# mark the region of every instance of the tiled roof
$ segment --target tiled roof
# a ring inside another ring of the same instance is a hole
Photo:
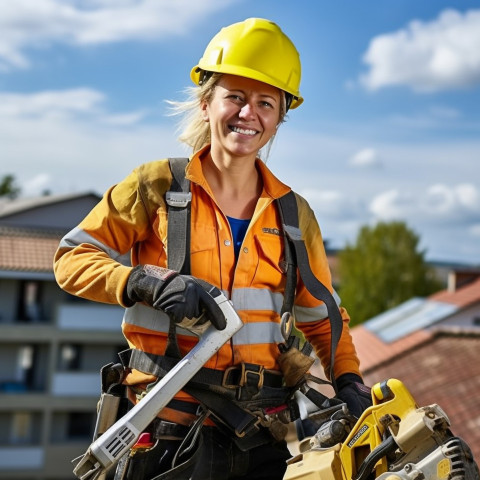
[[[372,318],[363,324],[363,328],[368,330],[382,341],[390,345],[422,328],[428,328],[451,316],[465,308],[480,302],[480,276],[474,280],[452,291],[447,289],[436,293],[426,298],[413,298],[395,307]]]
[[[53,272],[53,257],[64,232],[54,231],[43,231],[36,229],[31,229],[8,227],[0,226],[0,270],[14,271]]]
[[[48,205],[60,204],[68,201],[86,197],[92,197],[98,199],[101,197],[94,192],[88,192],[86,193],[75,193],[56,195],[48,195],[30,198],[30,197],[10,199],[2,197],[0,197],[0,218],[8,217],[17,213],[42,207]]]
[[[461,437],[469,444],[477,461],[480,457],[480,404],[478,400],[480,393],[480,371],[478,365],[478,351],[480,351],[480,329],[473,324],[467,328],[461,324],[443,325],[441,323],[453,314],[446,309],[443,317],[436,315],[428,325],[418,324],[417,329],[390,342],[383,341],[376,331],[368,326],[369,322],[352,328],[351,332],[360,361],[360,367],[366,383],[371,385],[389,378],[397,378],[403,381],[421,407],[436,403],[446,412],[451,421],[453,433]],[[480,310],[480,278],[452,292],[447,290],[435,294],[425,299],[425,303],[449,305],[456,314],[477,304]]]
[[[411,312],[407,308],[409,301],[389,311],[393,319],[395,312],[404,312],[399,317],[397,324],[387,324],[390,330],[398,328],[399,334],[391,341],[386,341],[380,328],[384,322],[384,318],[388,313],[381,315],[351,329],[351,333],[361,362],[362,371],[367,372],[380,366],[424,342],[432,338],[434,325],[465,308],[480,302],[480,277],[470,283],[453,291],[445,290],[436,293],[423,300],[424,305],[444,305],[446,308],[436,310],[444,315],[431,315],[430,311],[424,307],[420,311],[431,318],[431,322],[423,323],[421,319],[416,322],[417,327],[406,332],[404,324],[409,322],[409,316],[418,316],[418,308]],[[414,299],[419,301],[422,299]]]
[[[478,400],[480,393],[480,376],[478,364],[478,353],[480,349],[480,331],[456,331],[441,329],[430,333],[429,338],[404,352],[392,357],[389,362],[379,365],[364,376],[365,382],[370,385],[391,378],[397,378],[403,382],[411,392],[419,406],[438,404],[446,413],[450,419],[452,432],[466,441],[478,463],[480,459],[480,404]]]
[[[437,293],[430,296],[429,299],[440,302],[448,303],[462,308],[477,302],[480,302],[480,276],[478,279],[454,291],[445,290]]]
[[[423,343],[431,338],[431,332],[421,329],[390,343],[385,343],[377,336],[369,330],[363,325],[355,326],[351,331],[352,336],[361,364],[361,368],[364,373],[383,364],[419,344]]]

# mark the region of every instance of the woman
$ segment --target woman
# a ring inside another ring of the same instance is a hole
[[[252,398],[271,380],[281,379],[279,356],[281,301],[285,293],[284,248],[281,223],[275,200],[290,191],[289,187],[276,178],[259,159],[259,152],[272,141],[288,110],[298,107],[303,101],[299,92],[301,68],[297,50],[280,28],[268,20],[254,18],[225,27],[211,40],[198,64],[191,71],[195,94],[194,100],[173,104],[178,112],[186,113],[187,123],[181,139],[192,146],[194,152],[184,173],[191,186],[190,276],[167,269],[168,244],[176,241],[167,237],[167,208],[165,197],[172,180],[168,159],[142,165],[124,180],[107,191],[103,199],[81,223],[62,240],[55,259],[55,273],[59,285],[69,292],[95,301],[120,304],[127,308],[122,327],[130,347],[163,358],[187,353],[197,340],[183,330],[177,330],[174,342],[170,322],[179,323],[185,318],[203,317],[222,330],[225,322],[215,303],[210,300],[198,279],[208,282],[227,294],[244,323],[243,329],[204,366],[208,369],[229,373],[238,369],[262,380]],[[181,391],[162,413],[151,432],[152,449],[132,456],[117,472],[117,478],[139,479],[164,478],[282,478],[290,455],[285,443],[262,425],[261,436],[246,444],[216,418],[205,420],[202,430],[202,442],[182,467],[168,473],[182,438],[199,417],[198,400]],[[330,327],[324,305],[310,294],[299,278],[296,291],[294,311],[297,327],[313,345],[326,370],[329,366]],[[357,356],[348,331],[348,313],[341,309],[344,327],[335,358],[335,372],[339,394],[358,415],[366,405],[356,388],[362,384]],[[319,227],[306,201],[296,194],[300,227],[314,275],[332,292],[331,279]],[[130,368],[124,381],[131,401],[136,403],[157,377],[146,369]],[[228,384],[238,396],[246,394],[245,385]],[[129,251],[133,267],[122,265],[118,259]],[[253,409],[251,414],[263,416]]]

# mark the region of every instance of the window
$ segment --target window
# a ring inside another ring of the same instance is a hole
[[[59,371],[77,371],[81,369],[81,364],[82,346],[77,344],[64,344],[60,346],[59,355]]]
[[[20,289],[18,303],[18,309],[17,316],[19,320],[31,323],[41,322],[44,318],[41,302],[42,298],[42,286],[41,282],[32,280],[25,280],[20,282]]]
[[[10,443],[15,445],[22,444],[28,444],[32,442],[33,424],[32,414],[25,412],[14,412],[12,416],[10,434]]]
[[[33,367],[35,354],[34,347],[30,345],[26,345],[19,348],[18,352],[16,370],[16,381],[22,384],[27,388],[31,386],[32,382]]]
[[[68,414],[67,435],[68,439],[92,439],[95,423],[95,415],[90,412],[72,412]]]

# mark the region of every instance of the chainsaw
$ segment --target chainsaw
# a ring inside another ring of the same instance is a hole
[[[403,382],[397,379],[390,379],[375,385],[372,389],[372,404],[358,419],[350,415],[345,404],[338,405],[337,409],[326,418],[321,411],[310,413],[307,417],[317,429],[315,434],[302,440],[299,445],[299,453],[288,461],[284,480],[473,480],[480,480],[479,470],[468,445],[460,438],[452,434],[448,417],[437,404],[420,408]]]

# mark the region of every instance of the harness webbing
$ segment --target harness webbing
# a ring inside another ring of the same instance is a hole
[[[334,363],[336,348],[342,333],[343,321],[337,303],[328,289],[314,275],[309,264],[308,253],[299,228],[298,209],[294,193],[291,191],[276,201],[279,209],[283,224],[285,243],[285,260],[287,268],[287,278],[283,304],[281,313],[291,312],[293,308],[297,278],[297,267],[304,284],[308,291],[317,299],[324,302],[327,308],[331,328],[330,365],[330,378],[336,393],[337,389],[334,373]],[[173,177],[171,189],[166,195],[169,207],[168,220],[168,239],[175,238],[175,242],[169,242],[168,254],[168,267],[186,274],[190,274],[190,212],[191,200],[190,183],[185,177],[185,169],[188,162],[188,158],[168,158]],[[175,198],[183,200],[175,202],[171,200]]]
[[[182,274],[190,274],[190,214],[191,210],[190,205],[191,201],[190,182],[185,177],[185,169],[189,159],[187,158],[170,158],[169,163],[172,174],[172,182],[170,187],[170,191],[166,192],[166,202],[168,206],[167,258],[168,268],[176,271]],[[170,243],[169,239],[176,239]]]
[[[302,232],[298,227],[299,223],[298,218],[298,210],[294,193],[292,191],[277,200],[283,224],[284,234],[289,244],[293,246],[296,258],[296,262],[302,279],[310,294],[319,300],[324,302],[327,308],[331,328],[330,365],[330,378],[336,393],[337,389],[334,373],[334,362],[337,345],[342,333],[343,327],[343,321],[337,303],[332,295],[325,285],[318,280],[313,273],[309,264],[308,253],[304,242],[302,238]],[[291,208],[294,204],[295,208]]]

